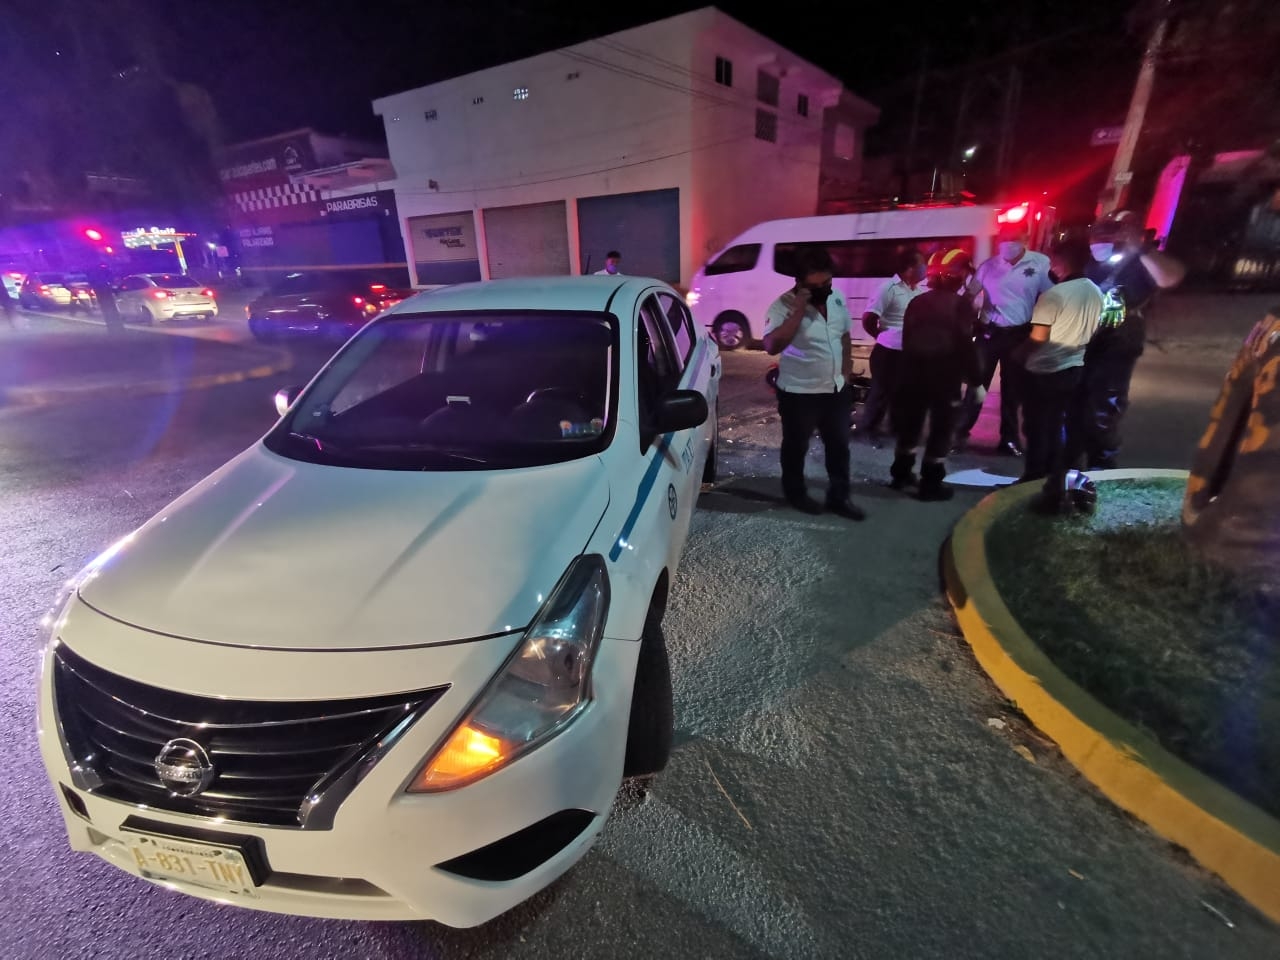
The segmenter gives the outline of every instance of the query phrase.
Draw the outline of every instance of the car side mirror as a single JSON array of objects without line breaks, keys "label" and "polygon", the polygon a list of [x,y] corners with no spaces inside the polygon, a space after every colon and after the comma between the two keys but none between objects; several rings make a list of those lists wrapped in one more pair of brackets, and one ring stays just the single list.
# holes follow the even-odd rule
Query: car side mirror
[{"label": "car side mirror", "polygon": [[704,395],[696,390],[675,390],[664,396],[659,404],[655,419],[654,427],[658,434],[681,431],[702,425],[709,418],[709,409]]},{"label": "car side mirror", "polygon": [[281,388],[277,390],[274,396],[274,401],[276,410],[279,416],[283,417],[302,390],[302,386],[296,385]]}]

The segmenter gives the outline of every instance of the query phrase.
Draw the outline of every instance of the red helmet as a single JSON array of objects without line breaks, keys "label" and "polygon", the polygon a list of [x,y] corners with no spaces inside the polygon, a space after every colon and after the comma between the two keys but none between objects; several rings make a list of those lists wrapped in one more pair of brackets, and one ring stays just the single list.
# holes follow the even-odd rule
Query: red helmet
[{"label": "red helmet", "polygon": [[969,254],[962,249],[954,248],[949,250],[935,252],[929,259],[926,272],[929,279],[939,279],[964,280],[972,270],[972,262]]}]

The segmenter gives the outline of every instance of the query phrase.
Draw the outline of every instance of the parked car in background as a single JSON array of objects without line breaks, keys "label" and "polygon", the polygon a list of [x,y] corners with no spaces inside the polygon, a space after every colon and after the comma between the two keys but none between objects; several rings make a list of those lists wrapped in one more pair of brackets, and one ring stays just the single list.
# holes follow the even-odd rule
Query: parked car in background
[{"label": "parked car in background", "polygon": [[9,295],[16,302],[20,296],[20,289],[26,275],[25,271],[4,266],[0,266],[0,279]]},{"label": "parked car in background", "polygon": [[42,272],[29,274],[24,278],[19,291],[19,301],[21,306],[33,309],[74,309],[91,310],[97,302],[88,277],[81,273]]},{"label": "parked car in background", "polygon": [[702,483],[715,473],[720,354],[670,286],[643,278],[560,277],[465,284],[409,299],[362,329],[306,387],[276,394],[280,420],[264,437],[100,556],[68,585],[43,652],[39,700],[41,752],[71,845],[136,876],[186,894],[254,909],[349,919],[431,919],[462,927],[483,923],[543,889],[585,855],[608,819],[623,776],[650,776],[665,767],[673,741],[672,685],[661,621]]},{"label": "parked car in background", "polygon": [[217,316],[218,310],[215,291],[182,274],[150,273],[125,276],[115,287],[117,308],[123,319],[149,323],[154,323],[189,317],[211,319]]},{"label": "parked car in background", "polygon": [[371,319],[413,293],[376,282],[369,282],[353,277],[321,272],[301,272],[288,275],[246,307],[250,331],[259,340],[270,340],[293,335],[309,335],[345,340]]}]

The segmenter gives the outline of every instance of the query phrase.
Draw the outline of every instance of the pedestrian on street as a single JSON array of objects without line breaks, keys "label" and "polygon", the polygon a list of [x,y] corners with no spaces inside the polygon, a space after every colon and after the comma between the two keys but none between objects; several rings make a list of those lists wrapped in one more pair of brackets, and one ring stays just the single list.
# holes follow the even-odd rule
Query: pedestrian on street
[{"label": "pedestrian on street", "polygon": [[[1029,231],[1024,222],[1000,225],[998,252],[979,266],[971,288],[981,309],[978,345],[982,366],[981,393],[984,398],[993,378],[996,365],[1000,365],[1000,425],[997,452],[1013,456],[1023,455],[1019,435],[1019,410],[1018,369],[1004,361],[1028,337],[1032,312],[1038,297],[1052,285],[1049,276],[1049,260],[1045,255],[1028,249]],[[955,445],[963,450],[981,413],[982,402],[972,386],[966,393]]]},{"label": "pedestrian on street", "polygon": [[919,250],[912,248],[901,255],[897,274],[883,286],[862,319],[864,330],[877,341],[870,355],[871,388],[857,426],[858,436],[868,440],[875,440],[893,396],[901,359],[903,317],[908,304],[916,297],[925,292],[924,286],[926,259]]},{"label": "pedestrian on street", "polygon": [[1099,328],[1086,351],[1083,377],[1072,405],[1068,426],[1067,465],[1078,466],[1082,458],[1089,469],[1114,469],[1121,443],[1119,427],[1129,402],[1130,379],[1146,344],[1146,316],[1158,290],[1176,287],[1186,274],[1183,263],[1144,243],[1142,230],[1133,211],[1118,211],[1093,224],[1090,231],[1090,250],[1094,261],[1086,271],[1102,291],[1104,302]]},{"label": "pedestrian on street", "polygon": [[620,275],[620,264],[622,257],[620,252],[616,250],[611,250],[606,255],[604,268],[594,273],[597,275],[609,275],[613,276]]},{"label": "pedestrian on street", "polygon": [[1043,491],[1030,503],[1033,510],[1048,514],[1061,514],[1068,505],[1065,483],[1067,468],[1065,452],[1065,432],[1068,409],[1082,379],[1086,348],[1097,330],[1103,307],[1103,294],[1085,274],[1093,259],[1084,240],[1068,240],[1056,246],[1049,257],[1056,284],[1040,297],[1033,312],[1029,337],[1010,360],[1022,363],[1025,369],[1024,385],[1026,440],[1026,455],[1021,483],[1044,479]]},{"label": "pedestrian on street", "polygon": [[96,267],[89,271],[90,284],[98,307],[101,312],[108,333],[116,333],[124,331],[124,325],[115,301],[113,278],[109,268],[104,264]]},{"label": "pedestrian on street", "polygon": [[825,248],[803,250],[798,258],[795,286],[777,299],[767,311],[763,344],[769,355],[779,356],[777,388],[778,407],[782,428],[781,462],[783,492],[789,504],[806,514],[820,514],[824,509],[808,495],[804,475],[805,459],[815,429],[823,441],[828,482],[826,509],[850,520],[861,521],[866,514],[850,500],[849,423],[849,378],[851,374],[851,317],[841,294],[832,290],[833,263]]},{"label": "pedestrian on street", "polygon": [[[973,271],[970,255],[961,249],[936,252],[927,263],[928,290],[911,301],[904,315],[901,364],[893,402],[892,418],[897,434],[895,457],[891,467],[891,487],[900,490],[918,484],[917,497],[922,500],[948,500],[954,491],[942,484],[946,474],[946,462],[964,384],[981,389],[978,351],[972,334],[977,312],[971,300],[960,292]],[[919,480],[914,473],[915,461],[927,414],[929,426]]]}]

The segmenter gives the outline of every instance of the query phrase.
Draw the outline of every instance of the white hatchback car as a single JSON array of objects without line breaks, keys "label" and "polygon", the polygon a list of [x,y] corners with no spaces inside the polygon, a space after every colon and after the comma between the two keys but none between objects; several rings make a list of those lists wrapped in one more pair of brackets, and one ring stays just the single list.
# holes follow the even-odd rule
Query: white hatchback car
[{"label": "white hatchback car", "polygon": [[714,474],[719,354],[670,286],[641,278],[575,277],[461,285],[408,299],[358,332],[301,393],[277,395],[283,416],[267,435],[104,553],[67,586],[42,659],[39,723],[41,749],[73,846],[156,883],[205,898],[276,912],[354,919],[432,918],[457,927],[483,923],[542,889],[584,855],[604,824],[623,775],[654,773],[666,763],[672,736],[671,685],[660,622],[702,481]]}]

